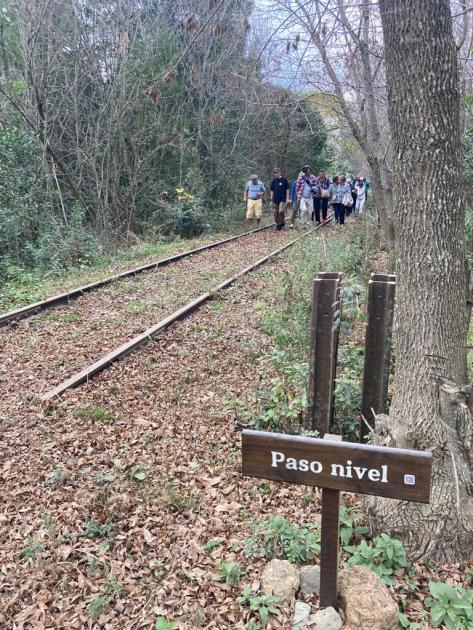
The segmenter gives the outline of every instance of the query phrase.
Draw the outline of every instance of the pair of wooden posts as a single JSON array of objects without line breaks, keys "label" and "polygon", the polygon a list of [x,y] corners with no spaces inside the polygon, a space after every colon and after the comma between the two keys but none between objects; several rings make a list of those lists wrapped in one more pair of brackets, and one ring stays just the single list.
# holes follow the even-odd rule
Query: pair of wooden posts
[{"label": "pair of wooden posts", "polygon": [[[341,274],[322,272],[313,282],[313,306],[312,311],[307,426],[321,435],[329,434],[333,419],[339,330],[342,308]],[[360,442],[365,442],[369,432],[375,425],[375,415],[386,411],[390,363],[395,291],[395,275],[372,274],[369,282],[365,350],[360,429]]]},{"label": "pair of wooden posts", "polygon": [[341,437],[330,433],[333,416],[338,341],[341,307],[341,275],[336,273],[322,273],[314,280],[307,424],[310,429],[318,431],[323,439],[244,430],[242,434],[242,475],[322,487],[322,497],[320,606],[337,606],[337,583],[339,540],[339,513],[340,491],[345,491],[427,503],[430,499],[430,486],[432,454],[427,452],[371,446],[364,443],[369,432],[375,425],[375,415],[386,409],[394,303],[395,276],[375,274],[371,276],[368,292],[368,317],[366,331],[360,443],[341,442]]}]

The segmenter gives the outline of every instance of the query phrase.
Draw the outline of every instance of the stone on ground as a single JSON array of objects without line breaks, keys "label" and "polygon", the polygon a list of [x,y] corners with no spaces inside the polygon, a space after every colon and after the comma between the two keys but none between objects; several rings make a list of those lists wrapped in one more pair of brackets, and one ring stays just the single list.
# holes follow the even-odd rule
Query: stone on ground
[{"label": "stone on ground", "polygon": [[288,603],[292,599],[299,587],[299,572],[296,566],[285,560],[272,559],[265,567],[261,575],[261,586],[263,593],[270,595],[274,595],[278,597],[280,603]]},{"label": "stone on ground", "polygon": [[365,567],[355,566],[355,567],[341,571],[339,575],[339,590],[340,604],[345,613],[347,625],[353,630],[396,630],[398,626],[398,608],[391,596],[386,586],[376,574]]},{"label": "stone on ground", "polygon": [[[341,617],[333,607],[329,607],[319,611],[315,614],[310,616],[309,620],[310,622],[310,628],[314,630],[340,630],[343,624]],[[368,630],[367,626],[364,630]]]},{"label": "stone on ground", "polygon": [[300,588],[303,594],[315,594],[319,595],[320,591],[320,567],[317,565],[309,565],[301,567],[299,571],[300,583]]},{"label": "stone on ground", "polygon": [[306,603],[300,601],[296,601],[295,606],[293,621],[292,630],[302,630],[306,627],[309,620],[311,609],[310,605]]}]

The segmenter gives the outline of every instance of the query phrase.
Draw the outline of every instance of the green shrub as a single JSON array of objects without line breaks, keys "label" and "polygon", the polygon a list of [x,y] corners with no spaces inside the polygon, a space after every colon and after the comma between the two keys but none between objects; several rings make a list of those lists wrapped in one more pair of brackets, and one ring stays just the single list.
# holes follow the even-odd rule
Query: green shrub
[{"label": "green shrub", "polygon": [[203,233],[209,227],[204,221],[205,212],[202,200],[197,196],[192,195],[183,188],[175,188],[175,194],[164,193],[159,206],[159,211],[156,213],[155,218],[159,231],[165,235],[177,235],[184,238],[189,238],[197,236]]},{"label": "green shrub", "polygon": [[252,527],[253,533],[245,542],[245,553],[250,557],[263,557],[268,558],[281,557],[293,563],[301,563],[313,560],[320,551],[320,533],[318,525],[306,524],[299,527],[292,524],[283,517],[279,516],[270,516],[269,518],[255,523]]},{"label": "green shrub", "polygon": [[431,622],[433,627],[445,626],[450,630],[472,630],[473,626],[473,590],[469,589],[465,589],[457,585],[453,585],[440,582],[435,582],[431,581],[429,584],[430,597],[426,598],[425,605],[430,611]]},{"label": "green shrub", "polygon": [[348,568],[357,565],[365,566],[377,574],[385,584],[390,585],[394,584],[391,576],[395,570],[407,568],[408,564],[406,554],[401,542],[383,533],[375,538],[371,546],[363,539],[358,546],[345,547],[345,550],[352,554],[346,564]]},{"label": "green shrub", "polygon": [[359,429],[362,388],[361,381],[364,363],[364,348],[353,343],[339,347],[336,386],[333,432],[342,435],[346,440],[353,441],[357,441],[357,434]]},{"label": "green shrub", "polygon": [[[269,620],[269,616],[272,614],[277,614],[277,610],[274,606],[278,599],[276,596],[266,595],[260,595],[252,594],[249,586],[245,585],[243,589],[242,594],[237,600],[241,606],[245,605],[249,606],[251,612],[255,613],[263,625],[267,624]],[[247,629],[255,630],[258,626],[255,622],[250,620],[249,624],[247,625]]]},{"label": "green shrub", "polygon": [[228,561],[222,560],[219,564],[218,569],[219,579],[224,582],[228,586],[232,586],[240,581],[243,576],[245,572],[243,568],[239,564],[232,561]]},{"label": "green shrub", "polygon": [[360,524],[360,521],[364,519],[364,515],[355,511],[349,507],[341,506],[339,518],[340,520],[340,542],[342,547],[346,547],[354,539],[358,539],[369,531],[367,527]]}]

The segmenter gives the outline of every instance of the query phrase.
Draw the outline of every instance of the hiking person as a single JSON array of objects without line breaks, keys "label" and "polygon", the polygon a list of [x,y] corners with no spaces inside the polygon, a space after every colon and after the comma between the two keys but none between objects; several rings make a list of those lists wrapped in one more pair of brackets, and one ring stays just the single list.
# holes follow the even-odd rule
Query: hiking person
[{"label": "hiking person", "polygon": [[[290,197],[292,205],[291,226],[289,227],[293,228],[296,219],[299,212],[299,204],[297,199],[297,195],[296,191],[298,178],[292,181],[290,191]],[[297,176],[300,177],[302,172]]]},{"label": "hiking person", "polygon": [[330,204],[332,205],[334,215],[334,219],[337,224],[339,222],[338,213],[338,207],[336,204],[338,186],[339,180],[339,176],[334,176],[333,180],[328,189],[329,197]]},{"label": "hiking person", "polygon": [[353,181],[350,177],[346,179],[346,183],[350,188],[350,194],[351,198],[350,201],[350,205],[348,205],[348,197],[347,200],[347,204],[343,204],[345,205],[345,215],[346,217],[350,216],[353,206],[354,208],[353,202],[353,198],[352,194],[353,188]]},{"label": "hiking person", "polygon": [[316,191],[314,194],[314,208],[315,222],[320,225],[320,211],[322,208],[322,221],[326,221],[328,207],[329,195],[328,191],[330,184],[329,179],[325,176],[325,171],[321,170],[315,180]]},{"label": "hiking person", "polygon": [[253,174],[247,183],[245,188],[243,200],[247,205],[247,209],[246,218],[248,223],[252,224],[254,218],[256,218],[257,224],[259,226],[262,214],[262,198],[265,192],[264,184],[259,180],[257,175]]},{"label": "hiking person", "polygon": [[274,220],[276,224],[276,230],[282,230],[285,225],[285,217],[286,207],[290,202],[290,189],[288,181],[282,174],[281,168],[275,168],[273,171],[273,179],[270,186],[270,199],[274,212]]},{"label": "hiking person", "polygon": [[355,178],[354,177],[351,183],[351,190],[353,202],[353,208],[355,208],[356,204],[357,192],[357,188],[356,188],[359,177]]},{"label": "hiking person", "polygon": [[336,196],[336,204],[338,208],[338,221],[339,225],[344,225],[345,221],[345,216],[347,208],[351,209],[352,203],[351,186],[348,184],[345,176],[339,176],[337,189]]},{"label": "hiking person", "polygon": [[313,193],[315,190],[315,178],[311,173],[311,169],[309,165],[305,165],[302,170],[302,176],[300,176],[297,182],[296,191],[297,199],[300,207],[301,223],[312,223],[313,199]]},{"label": "hiking person", "polygon": [[363,181],[360,179],[358,179],[355,187],[357,194],[356,198],[355,213],[358,214],[362,214],[366,198],[366,190]]}]

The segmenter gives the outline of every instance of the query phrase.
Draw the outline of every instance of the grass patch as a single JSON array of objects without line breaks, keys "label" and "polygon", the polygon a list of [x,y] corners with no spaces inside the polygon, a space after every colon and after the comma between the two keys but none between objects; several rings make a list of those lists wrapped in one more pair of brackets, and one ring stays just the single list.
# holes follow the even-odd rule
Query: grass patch
[{"label": "grass patch", "polygon": [[101,422],[105,424],[109,424],[114,422],[116,418],[114,414],[101,407],[87,406],[74,412],[74,418],[84,420],[90,421]]}]

